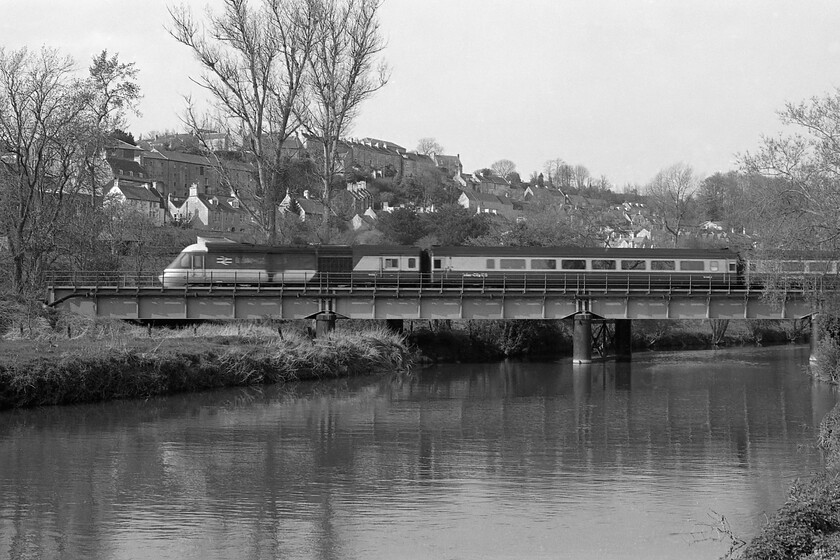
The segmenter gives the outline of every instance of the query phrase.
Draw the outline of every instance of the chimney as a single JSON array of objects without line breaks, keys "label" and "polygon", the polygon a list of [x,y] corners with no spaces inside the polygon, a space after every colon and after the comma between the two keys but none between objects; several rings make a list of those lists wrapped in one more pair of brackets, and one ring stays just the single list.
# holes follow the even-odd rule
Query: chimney
[{"label": "chimney", "polygon": [[189,196],[192,197],[197,197],[198,193],[198,184],[196,183],[192,183],[189,190]]},{"label": "chimney", "polygon": [[310,198],[310,194],[308,189],[303,191],[303,196],[305,199],[309,199]]}]

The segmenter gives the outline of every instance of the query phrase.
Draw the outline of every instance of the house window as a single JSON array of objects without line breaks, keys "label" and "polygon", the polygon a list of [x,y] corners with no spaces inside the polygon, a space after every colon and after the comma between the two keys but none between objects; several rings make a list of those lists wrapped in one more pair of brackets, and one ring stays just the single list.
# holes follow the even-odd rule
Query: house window
[{"label": "house window", "polygon": [[561,262],[561,268],[564,270],[586,270],[586,261],[582,259],[563,259]]},{"label": "house window", "polygon": [[663,260],[651,260],[651,270],[662,271],[671,271],[675,270],[675,261]]},{"label": "house window", "polygon": [[199,172],[200,176],[204,176],[204,167],[202,166],[199,167]]},{"label": "house window", "polygon": [[556,259],[531,259],[531,269],[538,270],[556,270],[557,266],[557,262]]},{"label": "house window", "polygon": [[495,269],[495,259],[487,259],[486,262],[486,268],[489,269]]},{"label": "house window", "polygon": [[592,270],[616,270],[616,261],[614,260],[592,259],[591,264]]},{"label": "house window", "polygon": [[526,269],[526,259],[500,259],[500,269]]},{"label": "house window", "polygon": [[621,270],[645,270],[647,269],[645,260],[622,260],[621,265]]}]

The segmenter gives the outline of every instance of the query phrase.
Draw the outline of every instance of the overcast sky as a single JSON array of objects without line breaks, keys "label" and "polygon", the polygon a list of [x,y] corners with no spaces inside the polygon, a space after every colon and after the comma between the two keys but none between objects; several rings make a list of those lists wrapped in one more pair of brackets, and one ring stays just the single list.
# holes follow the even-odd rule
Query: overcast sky
[{"label": "overcast sky", "polygon": [[[594,177],[605,175],[620,188],[626,183],[646,184],[661,168],[685,161],[702,175],[734,169],[734,154],[755,148],[761,135],[779,131],[778,112],[786,101],[798,101],[832,92],[840,83],[840,1],[824,0],[385,0],[380,19],[389,44],[384,56],[392,70],[390,83],[367,103],[349,136],[387,139],[413,150],[421,137],[434,136],[451,154],[460,154],[466,172],[489,166],[501,157],[513,160],[524,179],[553,157],[588,167]],[[183,96],[198,90],[188,77],[197,73],[188,50],[169,37],[164,28],[169,18],[164,0],[0,0],[0,43],[8,48],[54,46],[73,56],[84,69],[93,55],[105,48],[139,67],[143,92],[142,117],[132,119],[130,129],[136,135],[155,130],[182,128],[177,115],[183,111]],[[208,2],[190,2],[198,9]]]}]

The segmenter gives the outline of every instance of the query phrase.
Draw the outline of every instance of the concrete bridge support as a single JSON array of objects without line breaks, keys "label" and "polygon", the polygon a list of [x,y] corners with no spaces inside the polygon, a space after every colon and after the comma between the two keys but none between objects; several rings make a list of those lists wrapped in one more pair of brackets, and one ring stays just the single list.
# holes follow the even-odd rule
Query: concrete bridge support
[{"label": "concrete bridge support", "polygon": [[574,316],[573,345],[573,364],[587,364],[592,362],[592,336],[591,313],[583,313],[579,313]]},{"label": "concrete bridge support", "polygon": [[327,336],[335,329],[336,315],[334,312],[323,312],[317,314],[315,317],[316,328],[315,326],[315,338],[323,338]]},{"label": "concrete bridge support", "polygon": [[615,359],[619,362],[630,362],[632,358],[632,324],[630,319],[615,319]]},{"label": "concrete bridge support", "polygon": [[812,362],[816,361],[816,351],[822,336],[819,321],[819,313],[813,313],[810,318],[811,333],[810,336],[810,354],[809,361]]}]

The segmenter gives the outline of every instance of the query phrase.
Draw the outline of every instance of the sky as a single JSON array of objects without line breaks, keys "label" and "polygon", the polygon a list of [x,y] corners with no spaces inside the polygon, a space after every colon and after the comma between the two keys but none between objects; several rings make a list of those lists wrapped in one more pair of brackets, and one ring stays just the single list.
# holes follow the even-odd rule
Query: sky
[{"label": "sky", "polygon": [[[661,170],[676,163],[687,163],[701,176],[736,169],[738,154],[757,149],[762,135],[776,135],[782,130],[778,114],[787,102],[797,102],[833,93],[840,83],[840,1],[823,0],[384,0],[379,17],[388,45],[382,56],[392,71],[388,85],[367,102],[347,136],[383,138],[413,150],[421,137],[434,137],[449,154],[459,154],[467,173],[490,165],[501,158],[513,160],[524,179],[543,168],[545,161],[560,158],[570,164],[586,166],[594,178],[605,176],[620,190],[627,184],[645,185]],[[175,42],[166,32],[172,0],[0,0],[0,44],[8,49],[54,47],[73,57],[84,71],[92,56],[104,49],[137,66],[143,95],[140,117],[131,117],[128,128],[135,136],[165,129],[181,130],[185,95],[201,98],[200,88],[189,79],[200,73],[187,48]],[[206,6],[219,6],[220,0],[194,1],[189,3],[199,12]]]}]

